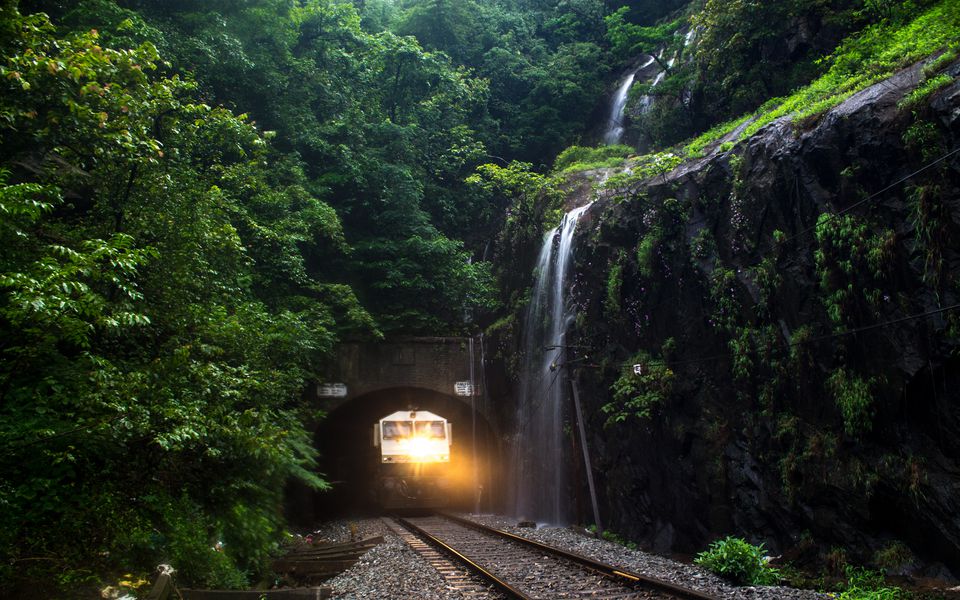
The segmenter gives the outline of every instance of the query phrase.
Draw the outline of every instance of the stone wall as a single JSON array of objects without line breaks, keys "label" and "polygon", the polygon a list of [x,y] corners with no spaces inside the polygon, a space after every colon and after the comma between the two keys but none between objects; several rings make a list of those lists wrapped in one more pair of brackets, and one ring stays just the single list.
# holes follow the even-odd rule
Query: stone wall
[{"label": "stone wall", "polygon": [[[468,404],[475,400],[479,412],[491,423],[495,422],[491,404],[485,397],[482,382],[480,340],[473,340],[473,376],[475,385],[472,399],[469,388],[463,386],[471,380],[471,339],[450,337],[416,337],[374,342],[346,342],[338,345],[336,366],[327,373],[324,381],[317,383],[314,392],[321,407],[330,412],[351,401],[379,391],[402,388],[427,390],[457,397]],[[330,384],[344,384],[346,389],[336,386]]]}]

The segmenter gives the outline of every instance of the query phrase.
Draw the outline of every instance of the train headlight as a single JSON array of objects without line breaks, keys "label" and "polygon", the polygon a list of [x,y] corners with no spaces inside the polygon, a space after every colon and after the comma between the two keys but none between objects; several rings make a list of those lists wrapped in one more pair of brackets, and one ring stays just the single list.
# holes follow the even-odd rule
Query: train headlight
[{"label": "train headlight", "polygon": [[414,437],[410,439],[407,450],[408,455],[412,458],[418,460],[422,460],[435,453],[434,444],[428,439],[420,437]]},{"label": "train headlight", "polygon": [[431,439],[426,437],[415,436],[401,441],[401,452],[406,458],[412,462],[432,462],[443,461],[447,450],[446,445],[444,440]]}]

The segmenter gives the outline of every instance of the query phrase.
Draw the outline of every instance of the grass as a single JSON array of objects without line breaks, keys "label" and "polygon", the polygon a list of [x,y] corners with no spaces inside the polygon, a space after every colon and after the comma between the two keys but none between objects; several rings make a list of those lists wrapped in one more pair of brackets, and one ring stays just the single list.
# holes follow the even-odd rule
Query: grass
[{"label": "grass", "polygon": [[844,589],[836,596],[838,600],[904,600],[908,595],[900,588],[884,586],[882,574],[878,572],[854,567],[847,567],[846,572],[848,581]]},{"label": "grass", "polygon": [[705,148],[715,143],[745,123],[754,118],[755,114],[749,114],[727,122],[716,125],[693,140],[684,149],[684,153],[691,157],[696,157],[701,156]]},{"label": "grass", "polygon": [[685,145],[684,153],[691,157],[702,155],[704,149],[726,136],[747,121],[752,120],[740,134],[738,140],[749,138],[763,127],[782,117],[789,116],[796,122],[812,120],[856,93],[891,76],[899,70],[940,51],[945,52],[923,71],[923,76],[931,79],[917,90],[924,97],[946,84],[942,76],[935,73],[957,58],[960,47],[960,11],[956,7],[955,0],[941,0],[908,24],[878,23],[844,41],[833,54],[823,60],[831,65],[823,76],[788,97],[769,102],[754,113],[717,126]]},{"label": "grass", "polygon": [[917,106],[927,99],[930,95],[952,83],[954,78],[945,72],[935,77],[928,79],[925,83],[914,90],[898,103],[898,107],[902,109],[909,109]]},{"label": "grass", "polygon": [[634,153],[634,149],[626,145],[616,145],[593,147],[578,146],[574,145],[567,148],[556,158],[554,165],[554,172],[565,173],[601,168],[613,168],[622,166],[626,158]]}]

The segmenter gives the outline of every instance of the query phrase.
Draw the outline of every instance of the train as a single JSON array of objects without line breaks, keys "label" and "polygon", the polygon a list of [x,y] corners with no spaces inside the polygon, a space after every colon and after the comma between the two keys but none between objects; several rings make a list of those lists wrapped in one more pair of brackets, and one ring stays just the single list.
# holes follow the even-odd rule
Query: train
[{"label": "train", "polygon": [[452,425],[448,420],[432,412],[421,410],[395,411],[373,424],[373,445],[380,451],[376,453],[379,461],[375,468],[376,478],[374,486],[375,503],[386,510],[436,509],[446,506],[450,501],[452,493],[451,461]]}]

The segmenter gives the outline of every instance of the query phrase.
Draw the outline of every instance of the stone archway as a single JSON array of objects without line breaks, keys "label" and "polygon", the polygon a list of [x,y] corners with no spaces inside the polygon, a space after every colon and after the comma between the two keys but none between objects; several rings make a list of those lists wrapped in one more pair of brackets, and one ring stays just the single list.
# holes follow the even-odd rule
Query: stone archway
[{"label": "stone archway", "polygon": [[327,373],[324,381],[318,382],[313,392],[319,407],[331,414],[344,405],[357,399],[374,397],[378,393],[401,388],[417,389],[458,398],[471,405],[493,426],[497,427],[496,415],[491,402],[483,391],[480,341],[456,337],[411,337],[378,342],[347,342],[339,345],[336,352],[337,360]]}]

